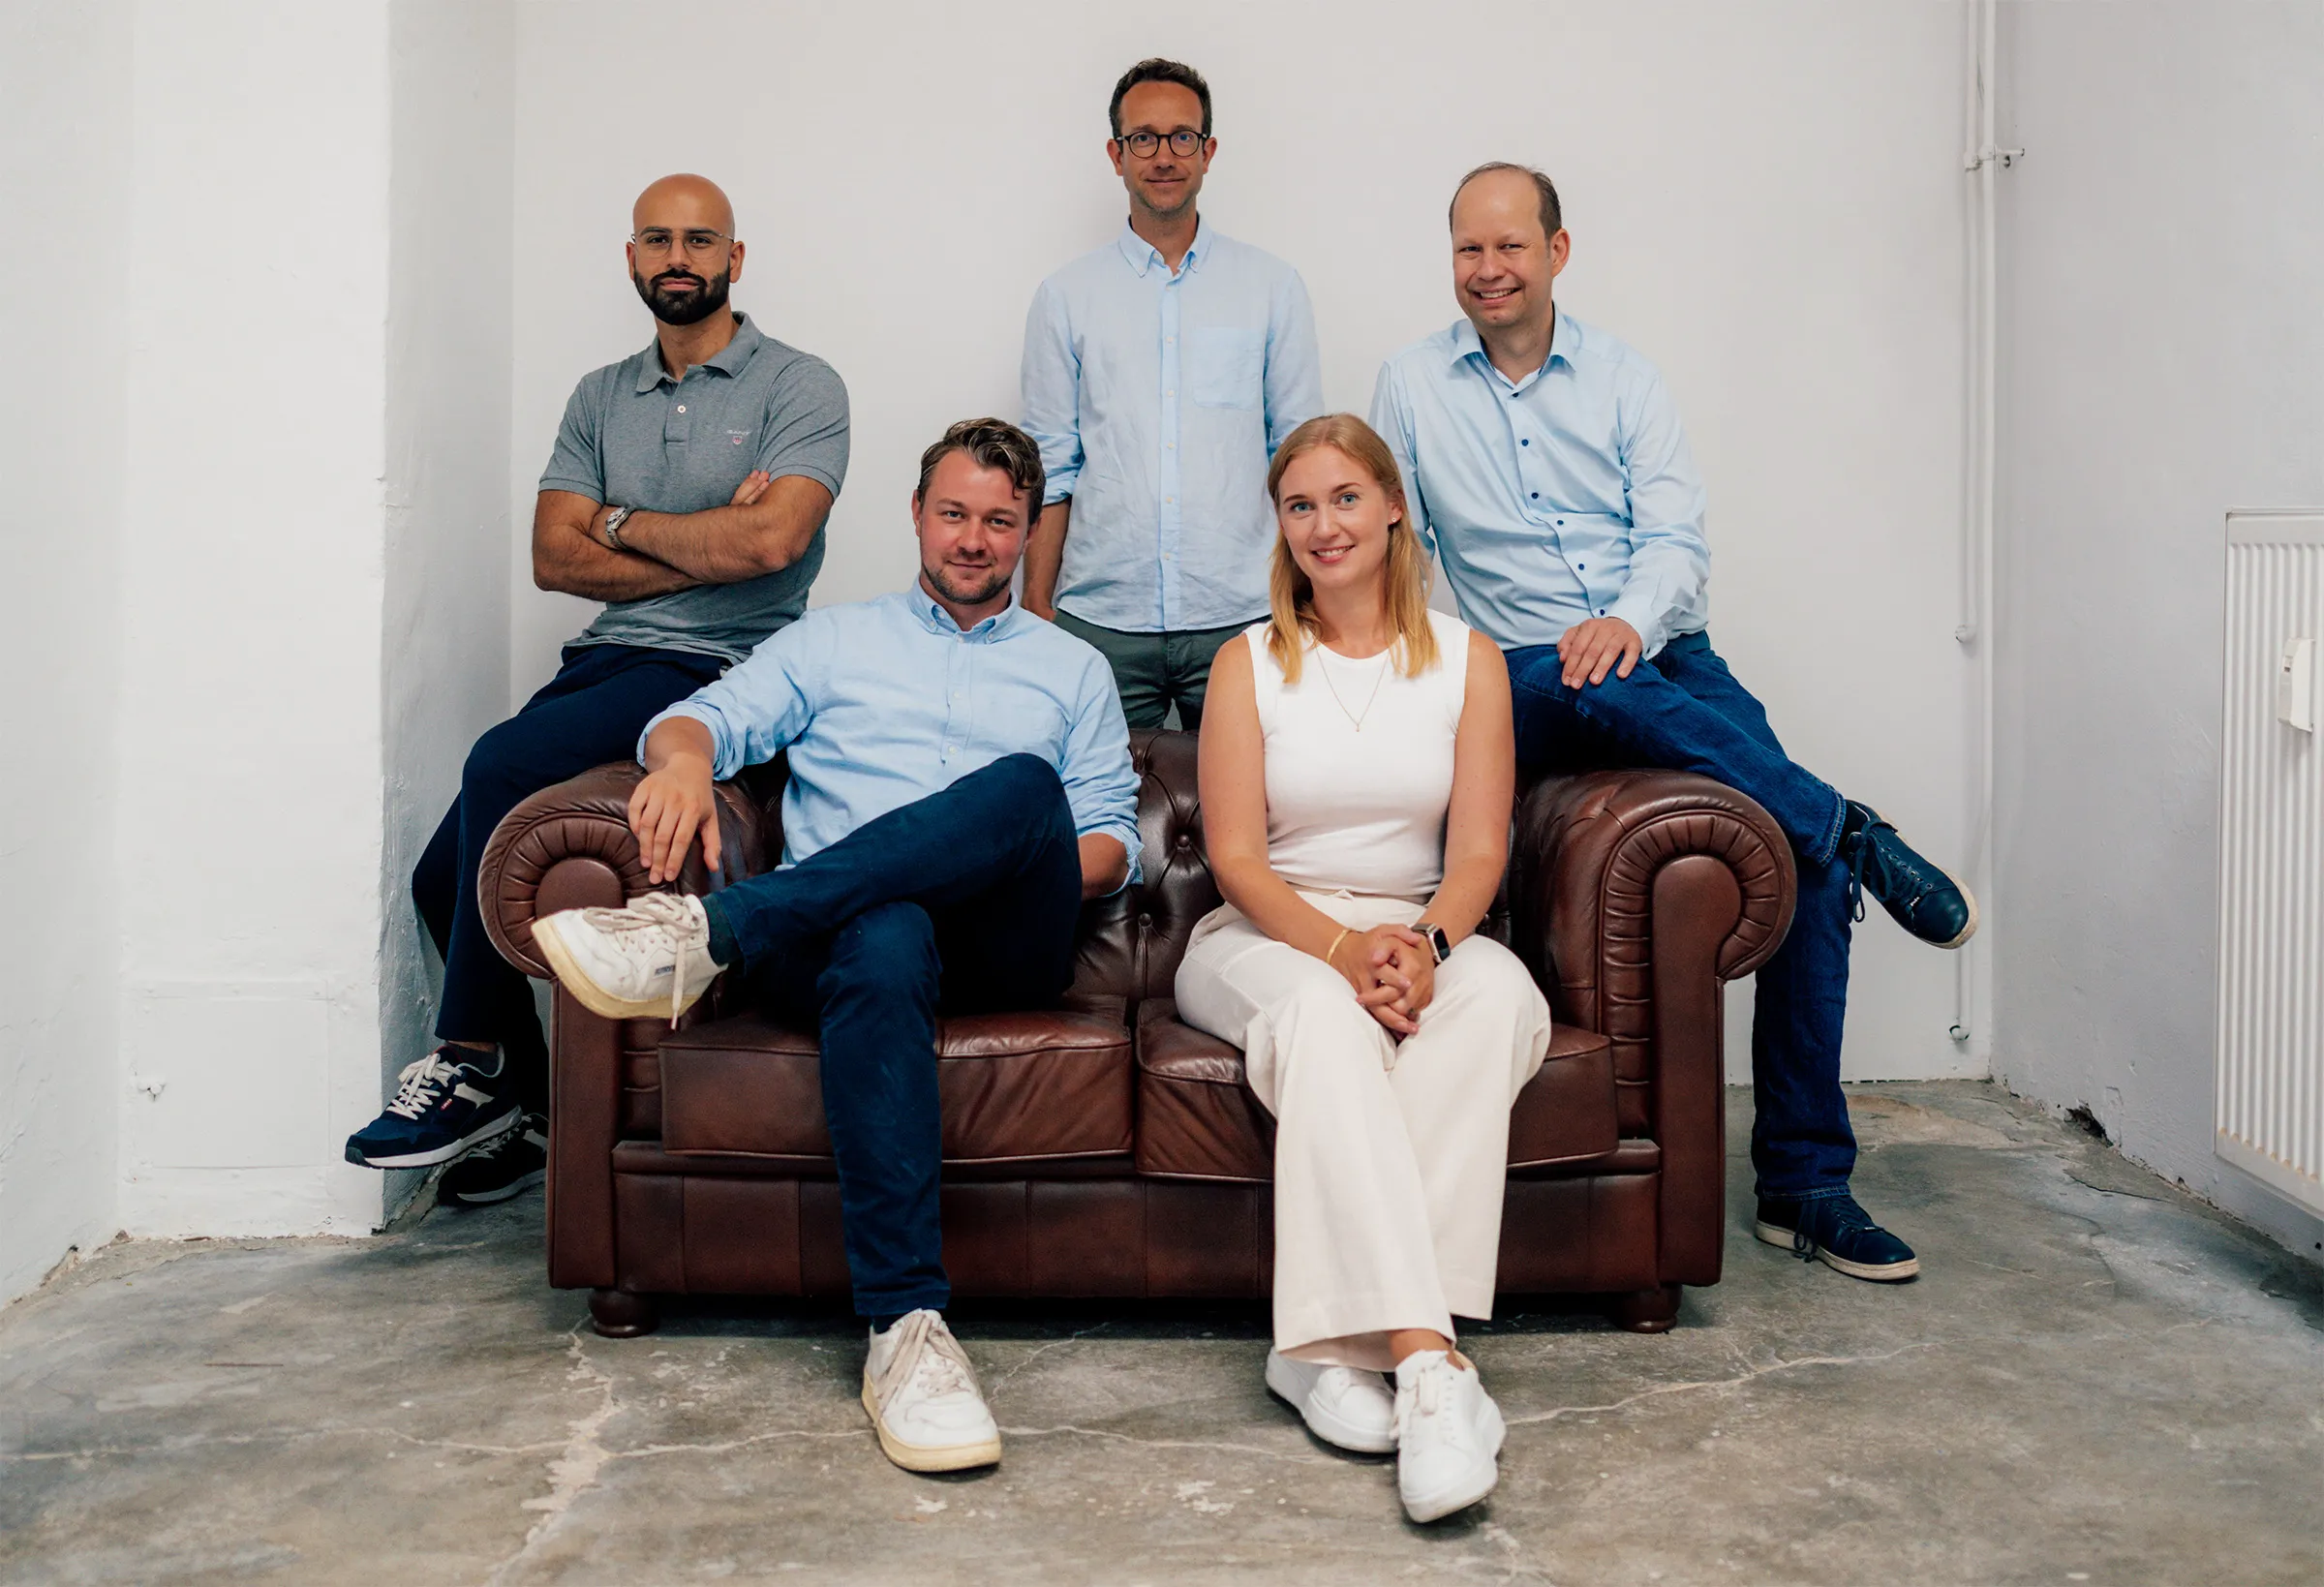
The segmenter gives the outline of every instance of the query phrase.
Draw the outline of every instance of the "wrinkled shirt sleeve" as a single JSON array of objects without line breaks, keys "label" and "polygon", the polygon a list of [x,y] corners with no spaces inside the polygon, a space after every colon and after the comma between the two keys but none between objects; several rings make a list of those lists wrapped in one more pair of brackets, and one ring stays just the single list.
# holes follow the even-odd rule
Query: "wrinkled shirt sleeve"
[{"label": "wrinkled shirt sleeve", "polygon": [[1324,412],[1319,345],[1309,294],[1297,271],[1289,271],[1271,297],[1266,354],[1264,393],[1269,459],[1296,427]]},{"label": "wrinkled shirt sleeve", "polygon": [[1670,637],[1670,621],[1680,611],[1698,609],[1708,573],[1708,548],[1703,529],[1706,496],[1673,402],[1659,374],[1646,367],[1629,378],[1618,399],[1619,452],[1632,521],[1630,575],[1606,615],[1626,621],[1641,637],[1644,656],[1655,656]]},{"label": "wrinkled shirt sleeve", "polygon": [[815,715],[816,681],[826,669],[830,626],[808,617],[778,631],[754,650],[751,656],[719,678],[655,717],[638,738],[637,757],[643,764],[647,741],[659,724],[678,716],[699,720],[710,731],[714,746],[713,778],[731,779],[746,766],[767,762],[800,736]]},{"label": "wrinkled shirt sleeve", "polygon": [[1084,459],[1080,421],[1080,360],[1074,350],[1071,326],[1062,296],[1045,282],[1037,290],[1027,316],[1021,365],[1021,399],[1024,430],[1038,444],[1047,477],[1043,505],[1050,505],[1074,495]]},{"label": "wrinkled shirt sleeve", "polygon": [[1130,758],[1126,722],[1111,673],[1103,659],[1092,651],[1086,660],[1059,772],[1078,836],[1107,835],[1122,842],[1128,862],[1126,886],[1141,880],[1141,840],[1136,818],[1140,780]]}]

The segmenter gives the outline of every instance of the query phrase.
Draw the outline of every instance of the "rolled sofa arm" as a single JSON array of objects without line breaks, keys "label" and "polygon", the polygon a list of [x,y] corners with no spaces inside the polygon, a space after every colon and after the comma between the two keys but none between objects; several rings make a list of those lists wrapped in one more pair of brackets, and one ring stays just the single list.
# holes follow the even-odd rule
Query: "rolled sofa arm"
[{"label": "rolled sofa arm", "polygon": [[[528,798],[500,822],[488,843],[479,870],[479,900],[488,933],[502,956],[530,976],[546,979],[550,973],[532,943],[531,924],[537,916],[588,905],[616,905],[650,889],[638,845],[627,825],[627,803],[644,772],[635,762],[603,765]],[[775,821],[739,784],[725,781],[716,786],[720,821],[720,871],[713,877],[702,865],[697,841],[676,885],[681,892],[704,895],[773,868],[781,844]]]},{"label": "rolled sofa arm", "polygon": [[1795,906],[1796,873],[1789,841],[1761,806],[1728,787],[1691,773],[1622,770],[1548,779],[1532,789],[1518,809],[1510,868],[1511,943],[1549,994],[1559,1019],[1609,1036],[1628,1134],[1641,1121],[1663,1151],[1660,1264],[1665,1284],[1707,1284],[1718,1280],[1723,1243],[1725,1155],[1722,991],[1726,982],[1756,970],[1780,947]]},{"label": "rolled sofa arm", "polygon": [[[495,829],[479,867],[479,900],[488,934],[505,959],[533,977],[548,978],[532,941],[533,921],[565,908],[619,904],[650,888],[627,817],[627,800],[645,773],[634,763],[613,763],[544,790],[516,807]],[[619,1135],[626,1043],[635,1044],[635,1031],[592,1014],[560,986],[554,991],[546,1221],[550,1283],[559,1288],[609,1288],[616,1280],[615,1215],[611,1153]],[[722,846],[719,874],[707,874],[696,846],[677,883],[683,892],[705,894],[770,868],[780,851],[779,825],[749,791],[732,782],[716,787]]]}]

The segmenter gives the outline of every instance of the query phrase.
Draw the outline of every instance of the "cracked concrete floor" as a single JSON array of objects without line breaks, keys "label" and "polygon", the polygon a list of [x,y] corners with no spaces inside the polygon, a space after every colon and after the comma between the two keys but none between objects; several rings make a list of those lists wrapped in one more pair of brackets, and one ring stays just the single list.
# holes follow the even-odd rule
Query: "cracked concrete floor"
[{"label": "cracked concrete floor", "polygon": [[[862,1335],[841,1315],[771,1302],[676,1305],[660,1333],[623,1343],[581,1332],[582,1298],[543,1287],[536,1198],[373,1239],[113,1245],[0,1315],[0,1581],[314,1581],[1324,1582],[1478,1579],[1606,1583],[2309,1583],[2324,1579],[2324,1310],[2317,1270],[2193,1202],[2095,1142],[1985,1085],[1953,1082],[1859,1089],[1860,1196],[1920,1247],[1926,1276],[1896,1289],[1857,1283],[1750,1240],[1747,1167],[1731,1163],[1727,1282],[1688,1296],[1678,1330],[1658,1339],[1619,1333],[1583,1311],[1529,1309],[1473,1334],[1470,1345],[1513,1426],[1490,1505],[1425,1531],[1401,1521],[1391,1464],[1330,1453],[1263,1392],[1264,1312],[1255,1307],[963,1307],[958,1324],[1005,1425],[1006,1463],[988,1475],[908,1478],[881,1460],[856,1400]],[[1738,1096],[1729,1130],[1739,1149],[1749,1119]]]}]

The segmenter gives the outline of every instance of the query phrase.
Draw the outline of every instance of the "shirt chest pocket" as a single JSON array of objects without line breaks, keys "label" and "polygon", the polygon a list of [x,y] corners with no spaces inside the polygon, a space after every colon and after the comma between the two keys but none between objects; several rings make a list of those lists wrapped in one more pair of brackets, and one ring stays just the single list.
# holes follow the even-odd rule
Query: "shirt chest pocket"
[{"label": "shirt chest pocket", "polygon": [[1189,331],[1186,342],[1186,384],[1198,405],[1210,408],[1247,410],[1259,407],[1263,390],[1266,334],[1264,330],[1215,327]]}]

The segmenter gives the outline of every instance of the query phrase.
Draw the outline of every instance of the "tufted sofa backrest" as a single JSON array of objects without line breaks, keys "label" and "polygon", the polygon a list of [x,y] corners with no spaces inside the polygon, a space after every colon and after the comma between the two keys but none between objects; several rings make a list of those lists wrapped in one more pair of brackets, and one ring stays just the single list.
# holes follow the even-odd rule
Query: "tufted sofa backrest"
[{"label": "tufted sofa backrest", "polygon": [[1086,904],[1074,994],[1078,996],[1120,996],[1134,1006],[1147,997],[1171,997],[1175,974],[1195,924],[1221,902],[1204,855],[1197,787],[1197,735],[1168,730],[1138,730],[1130,734],[1132,760],[1143,780],[1138,808],[1142,845],[1142,880],[1116,896]]}]

